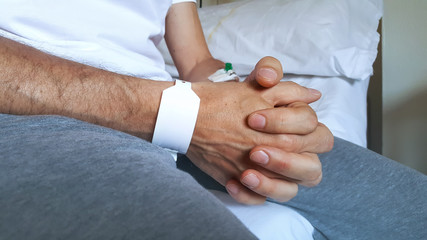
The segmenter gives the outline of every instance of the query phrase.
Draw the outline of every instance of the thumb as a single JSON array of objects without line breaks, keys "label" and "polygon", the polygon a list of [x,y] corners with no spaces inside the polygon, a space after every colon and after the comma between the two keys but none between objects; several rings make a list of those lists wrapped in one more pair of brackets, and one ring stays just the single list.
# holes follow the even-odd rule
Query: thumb
[{"label": "thumb", "polygon": [[283,72],[282,67],[280,61],[273,57],[264,57],[256,64],[255,68],[251,73],[246,79],[245,81],[254,81],[254,80],[260,85],[267,88],[273,87],[279,83],[283,76]]}]

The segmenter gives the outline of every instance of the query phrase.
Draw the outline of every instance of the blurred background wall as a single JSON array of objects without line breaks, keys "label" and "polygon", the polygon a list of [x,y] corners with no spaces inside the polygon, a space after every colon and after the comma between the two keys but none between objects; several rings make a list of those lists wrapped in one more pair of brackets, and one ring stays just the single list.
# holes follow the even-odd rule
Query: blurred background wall
[{"label": "blurred background wall", "polygon": [[383,35],[383,147],[383,154],[393,159],[403,163],[427,174],[427,0],[384,0]]}]

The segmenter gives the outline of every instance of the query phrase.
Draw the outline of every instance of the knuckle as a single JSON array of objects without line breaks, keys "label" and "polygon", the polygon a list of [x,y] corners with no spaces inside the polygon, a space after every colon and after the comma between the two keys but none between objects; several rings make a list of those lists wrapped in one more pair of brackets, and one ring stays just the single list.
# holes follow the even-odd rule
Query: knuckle
[{"label": "knuckle", "polygon": [[292,165],[290,161],[280,160],[279,161],[277,164],[276,169],[279,173],[285,173],[289,171],[291,169]]},{"label": "knuckle", "polygon": [[287,151],[294,152],[298,152],[301,148],[301,142],[297,136],[295,135],[283,135],[281,138],[281,142],[286,149]]},{"label": "knuckle", "polygon": [[316,186],[321,182],[322,178],[322,174],[320,174],[320,176],[316,179],[312,181],[310,181],[305,184],[303,184],[307,187],[314,187]]},{"label": "knuckle", "polygon": [[301,87],[296,83],[291,81],[284,82],[286,83],[284,84],[288,85],[288,87],[295,88]]},{"label": "knuckle", "polygon": [[303,184],[307,187],[312,188],[310,187],[314,187],[316,186],[320,183],[321,179],[318,179],[317,181],[317,179],[313,181],[308,182],[305,184]]},{"label": "knuckle", "polygon": [[334,138],[332,134],[331,134],[328,142],[329,142],[328,152],[329,150],[330,152],[333,148],[334,144]]},{"label": "knuckle", "polygon": [[271,197],[275,195],[276,195],[276,189],[277,189],[274,185],[270,184],[272,185],[264,185],[262,188],[262,190],[260,189],[262,191],[262,195],[269,197]]},{"label": "knuckle", "polygon": [[326,151],[328,152],[332,150],[334,145],[334,138],[332,134],[328,134],[328,136],[326,140],[325,139],[326,143]]},{"label": "knuckle", "polygon": [[289,200],[290,200],[295,197],[297,196],[298,192],[298,184],[294,183],[292,185],[293,187],[289,196]]},{"label": "knuckle", "polygon": [[305,180],[303,184],[304,185],[308,187],[313,187],[319,184],[322,179],[322,165],[319,159],[317,154],[313,154],[311,158],[313,160],[312,161],[310,165],[310,171],[306,174],[307,178]]},{"label": "knuckle", "polygon": [[307,130],[311,132],[314,132],[318,126],[318,120],[317,116],[312,109],[311,111],[309,111],[306,118],[307,120]]},{"label": "knuckle", "polygon": [[287,146],[291,146],[293,145],[293,141],[294,141],[290,135],[282,135],[280,140],[283,145],[289,147]]},{"label": "knuckle", "polygon": [[290,183],[290,184],[286,192],[286,193],[279,197],[274,199],[280,202],[287,202],[294,198],[298,193],[298,184],[294,183]]},{"label": "knuckle", "polygon": [[309,174],[308,175],[308,180],[311,181],[315,181],[321,177],[322,173],[322,167],[320,162],[313,164],[313,166]]},{"label": "knuckle", "polygon": [[235,196],[234,199],[239,203],[246,204],[250,204],[247,202],[247,198],[243,198]]},{"label": "knuckle", "polygon": [[290,92],[294,94],[294,96],[302,96],[300,95],[304,94],[303,89],[303,87],[302,87],[298,84],[294,82],[290,81],[288,81],[287,83],[286,81],[287,88]]},{"label": "knuckle", "polygon": [[321,144],[323,151],[321,152],[328,152],[332,150],[334,145],[334,137],[330,130],[324,125],[324,124],[320,123],[318,124],[318,128],[322,129],[323,139],[321,138],[322,139]]},{"label": "knuckle", "polygon": [[270,128],[274,130],[276,132],[281,132],[283,128],[285,128],[289,120],[289,119],[288,115],[284,114],[280,113],[282,112],[277,111],[275,117],[278,121],[271,121],[269,122],[270,126]]},{"label": "knuckle", "polygon": [[323,175],[321,174],[318,179],[317,179],[313,182],[315,187],[316,186],[319,184],[320,184],[321,180],[322,182]]}]

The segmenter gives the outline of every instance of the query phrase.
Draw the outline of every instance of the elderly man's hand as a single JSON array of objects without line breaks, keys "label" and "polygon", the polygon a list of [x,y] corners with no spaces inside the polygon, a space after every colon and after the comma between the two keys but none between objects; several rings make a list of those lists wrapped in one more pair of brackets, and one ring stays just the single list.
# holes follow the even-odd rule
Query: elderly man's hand
[{"label": "elderly man's hand", "polygon": [[[194,88],[201,99],[201,107],[192,142],[187,156],[200,168],[226,187],[231,195],[239,202],[250,204],[262,203],[268,197],[282,201],[287,201],[296,195],[298,189],[297,184],[316,185],[321,179],[321,165],[316,153],[330,150],[332,143],[332,136],[327,128],[317,122],[317,118],[314,112],[307,104],[317,100],[320,96],[319,92],[305,88],[290,82],[278,83],[281,76],[281,67],[277,60],[270,58],[264,58],[257,65],[254,71],[245,83],[194,83]],[[270,77],[276,72],[276,80]]]},{"label": "elderly man's hand", "polygon": [[[261,110],[251,114],[247,119],[248,126],[257,131],[274,134],[281,134],[284,138],[284,145],[278,148],[265,145],[256,146],[250,153],[250,159],[254,164],[264,168],[254,167],[243,172],[239,179],[232,179],[227,182],[226,186],[229,192],[237,201],[250,204],[263,202],[267,196],[280,201],[288,201],[297,194],[299,184],[306,186],[315,186],[321,181],[322,175],[321,164],[316,154],[331,150],[333,145],[333,136],[326,126],[317,122],[317,116],[308,104],[311,101],[300,102],[296,101],[292,102],[292,98],[296,100],[299,96],[303,95],[308,91],[319,99],[321,93],[317,91],[294,86],[292,94],[287,96],[286,102],[273,108]],[[267,57],[260,60],[251,74],[245,81],[250,82],[255,82],[264,87],[269,88],[276,86],[281,80],[283,71],[279,61],[271,57]],[[298,85],[290,82],[288,84]]]}]

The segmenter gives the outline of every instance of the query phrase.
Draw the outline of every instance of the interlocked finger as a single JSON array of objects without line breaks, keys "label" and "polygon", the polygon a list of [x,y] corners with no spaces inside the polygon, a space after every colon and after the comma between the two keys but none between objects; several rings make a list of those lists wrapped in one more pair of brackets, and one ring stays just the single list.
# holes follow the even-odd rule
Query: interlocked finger
[{"label": "interlocked finger", "polygon": [[312,133],[303,135],[293,134],[277,134],[274,136],[267,137],[268,140],[263,141],[259,145],[265,145],[275,147],[287,152],[301,153],[305,152],[314,153],[323,153],[332,150],[334,139],[332,134],[328,128],[323,124],[319,123],[316,129]]},{"label": "interlocked finger", "polygon": [[297,102],[291,104],[286,107],[281,107],[261,110],[253,113],[248,117],[248,124],[251,128],[261,132],[272,133],[297,134],[308,134],[314,131],[318,127],[318,123],[317,116],[313,109],[306,103],[302,102]]},{"label": "interlocked finger", "polygon": [[[282,178],[286,180],[291,179],[297,183],[306,186],[315,186],[321,181],[322,175],[322,166],[317,154],[309,153],[292,153],[283,151],[279,149],[267,146],[258,146],[251,150],[250,157],[251,161],[263,168],[278,174]],[[261,172],[265,175],[265,171]]]},{"label": "interlocked finger", "polygon": [[230,195],[231,196],[238,202],[245,204],[252,205],[256,205],[263,204],[266,200],[266,196],[262,196],[242,185],[239,181],[232,179],[227,182],[226,187],[227,190]]},{"label": "interlocked finger", "polygon": [[247,170],[241,175],[240,182],[249,189],[258,194],[262,196],[268,197],[276,200],[280,202],[284,202],[288,201],[297,195],[298,189],[298,184],[294,182],[281,179],[267,177],[263,174],[258,171],[251,169]]}]

